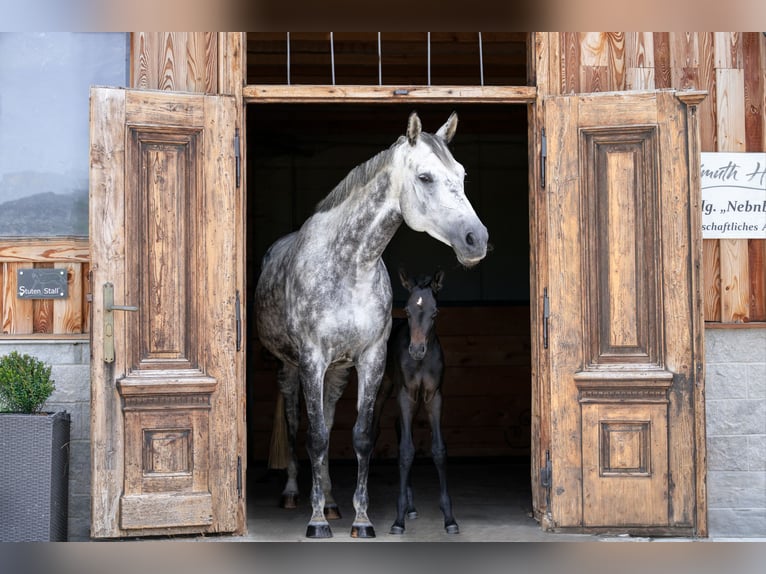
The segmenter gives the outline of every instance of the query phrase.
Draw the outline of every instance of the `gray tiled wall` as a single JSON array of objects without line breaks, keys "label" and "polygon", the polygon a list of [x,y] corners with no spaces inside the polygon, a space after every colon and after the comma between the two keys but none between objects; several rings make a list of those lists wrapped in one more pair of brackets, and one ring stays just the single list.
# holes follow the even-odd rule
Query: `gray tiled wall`
[{"label": "gray tiled wall", "polygon": [[708,515],[710,536],[766,537],[766,328],[747,329],[707,329],[705,337],[706,371],[706,412],[708,471]]}]

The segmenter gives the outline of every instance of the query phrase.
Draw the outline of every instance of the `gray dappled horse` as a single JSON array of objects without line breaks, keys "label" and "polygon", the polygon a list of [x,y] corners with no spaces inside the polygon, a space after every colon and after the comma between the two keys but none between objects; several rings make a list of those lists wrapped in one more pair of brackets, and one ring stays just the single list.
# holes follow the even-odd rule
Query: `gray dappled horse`
[{"label": "gray dappled horse", "polygon": [[369,460],[373,445],[371,427],[375,400],[385,368],[387,342],[391,328],[392,293],[389,276],[381,255],[403,221],[413,230],[425,232],[453,248],[460,263],[470,268],[486,256],[488,233],[464,194],[465,169],[453,157],[447,146],[456,132],[457,116],[454,112],[436,134],[422,133],[420,118],[413,112],[408,119],[406,135],[399,138],[393,145],[352,170],[316,208],[300,229],[276,241],[265,254],[255,296],[256,325],[262,345],[279,359],[278,385],[283,395],[291,454],[285,491],[297,492],[297,460],[294,447],[300,413],[299,392],[302,387],[308,420],[307,447],[312,470],[311,515],[305,536],[318,539],[333,536],[324,512],[325,500],[331,497],[327,465],[329,434],[333,421],[335,404],[347,384],[349,368],[356,367],[358,381],[357,416],[351,436],[358,463],[357,485],[352,499],[356,513],[351,530],[351,537],[375,537],[374,528],[367,514]]},{"label": "gray dappled horse", "polygon": [[404,269],[399,269],[399,275],[402,285],[410,292],[405,308],[407,319],[395,321],[389,340],[385,375],[375,407],[373,426],[376,439],[379,429],[380,415],[390,394],[394,390],[399,412],[398,426],[399,444],[398,453],[400,481],[397,502],[397,516],[390,530],[390,534],[403,534],[405,530],[405,518],[417,518],[418,514],[415,508],[410,473],[415,454],[415,449],[412,437],[412,422],[421,404],[426,410],[431,430],[431,454],[438,473],[440,487],[439,504],[444,517],[444,526],[447,533],[454,534],[459,533],[459,527],[453,515],[451,499],[448,493],[446,479],[446,448],[441,432],[442,396],[441,388],[444,370],[444,354],[436,333],[435,320],[438,312],[436,294],[443,287],[444,271],[437,271],[433,277],[423,276],[416,279],[408,277]]}]

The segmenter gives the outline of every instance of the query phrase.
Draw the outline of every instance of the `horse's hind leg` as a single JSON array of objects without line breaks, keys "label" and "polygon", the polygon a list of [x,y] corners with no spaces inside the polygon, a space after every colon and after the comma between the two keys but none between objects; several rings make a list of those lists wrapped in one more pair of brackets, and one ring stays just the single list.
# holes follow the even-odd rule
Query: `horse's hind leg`
[{"label": "horse's hind leg", "polygon": [[283,364],[278,371],[278,385],[284,400],[284,410],[287,427],[288,441],[288,455],[287,480],[281,495],[280,504],[281,508],[292,509],[296,508],[299,493],[297,481],[298,467],[298,461],[295,449],[296,438],[300,421],[300,407],[299,378],[297,368]]},{"label": "horse's hind leg", "polygon": [[442,399],[441,391],[437,389],[431,398],[425,402],[432,432],[432,456],[438,472],[440,487],[440,507],[444,516],[444,525],[445,529],[448,534],[455,534],[459,533],[459,527],[453,515],[452,504],[447,488],[446,471],[446,447],[441,433],[440,420],[441,422]]}]

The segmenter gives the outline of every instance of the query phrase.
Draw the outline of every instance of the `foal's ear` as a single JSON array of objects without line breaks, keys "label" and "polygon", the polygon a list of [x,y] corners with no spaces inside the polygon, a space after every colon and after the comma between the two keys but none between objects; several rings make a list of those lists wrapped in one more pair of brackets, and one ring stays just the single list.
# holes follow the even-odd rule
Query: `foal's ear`
[{"label": "foal's ear", "polygon": [[441,138],[447,143],[450,143],[454,136],[456,132],[458,121],[458,117],[456,112],[453,112],[443,126],[437,131],[436,135]]},{"label": "foal's ear", "polygon": [[422,129],[421,122],[416,112],[412,112],[409,117],[406,135],[410,145],[415,145],[420,134]]},{"label": "foal's ear", "polygon": [[408,276],[404,268],[400,267],[398,271],[401,284],[409,291],[412,291],[413,285]]},{"label": "foal's ear", "polygon": [[440,291],[443,285],[444,277],[445,274],[443,270],[438,270],[435,274],[431,282],[431,288],[434,293]]}]

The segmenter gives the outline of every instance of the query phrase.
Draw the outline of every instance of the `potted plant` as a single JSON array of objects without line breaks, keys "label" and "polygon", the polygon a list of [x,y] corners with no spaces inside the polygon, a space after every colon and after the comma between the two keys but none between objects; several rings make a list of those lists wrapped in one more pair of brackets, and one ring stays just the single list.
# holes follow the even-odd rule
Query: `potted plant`
[{"label": "potted plant", "polygon": [[70,415],[65,412],[43,412],[42,407],[55,389],[50,366],[34,357],[14,351],[0,358],[0,542],[33,541],[62,541],[67,539],[68,473]]}]

